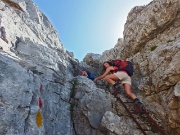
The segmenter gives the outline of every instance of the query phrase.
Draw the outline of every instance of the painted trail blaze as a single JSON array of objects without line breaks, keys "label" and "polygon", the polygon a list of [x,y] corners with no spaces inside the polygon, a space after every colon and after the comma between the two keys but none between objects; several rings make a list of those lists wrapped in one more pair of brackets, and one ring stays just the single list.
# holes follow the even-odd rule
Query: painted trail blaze
[{"label": "painted trail blaze", "polygon": [[38,103],[38,104],[41,110],[42,106],[42,102],[41,98],[39,98]]},{"label": "painted trail blaze", "polygon": [[39,109],[36,116],[36,123],[38,127],[38,128],[42,126],[43,122],[42,120],[42,116],[40,110],[41,109]]}]

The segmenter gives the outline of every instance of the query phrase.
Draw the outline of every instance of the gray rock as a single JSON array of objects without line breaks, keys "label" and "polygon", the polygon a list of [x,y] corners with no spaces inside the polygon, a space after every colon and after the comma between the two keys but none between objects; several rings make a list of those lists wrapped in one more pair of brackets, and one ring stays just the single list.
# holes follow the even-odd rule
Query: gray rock
[{"label": "gray rock", "polygon": [[96,68],[99,68],[99,62],[101,55],[97,54],[89,53],[84,57],[83,62],[84,62],[88,65]]},{"label": "gray rock", "polygon": [[[98,76],[103,73],[103,62],[110,59],[120,59],[129,60],[134,63],[135,73],[132,79],[132,90],[146,106],[154,119],[162,126],[169,135],[179,134],[179,110],[180,106],[179,101],[179,70],[180,64],[179,60],[180,54],[180,29],[179,0],[156,0],[145,6],[139,6],[132,9],[128,15],[125,26],[123,39],[119,39],[114,48],[105,51],[102,55],[90,53],[85,56],[83,63],[74,58],[73,53],[66,51],[61,42],[56,31],[48,19],[37,7],[31,0],[2,0],[0,3],[0,27],[5,29],[1,30],[0,45],[4,48],[0,52],[0,130],[0,134],[5,134],[9,135],[16,134],[25,134],[29,135],[36,134],[71,135],[75,134],[84,135],[107,135],[124,134],[122,135],[142,134],[127,115],[123,107],[111,96],[109,92],[111,88],[104,80],[96,82],[94,82],[85,77],[79,76],[77,71],[78,65]],[[42,127],[38,128],[36,122],[36,116],[39,109],[42,115],[43,121]],[[42,108],[38,107],[38,99],[42,99]],[[128,100],[124,92],[121,96],[123,101]],[[78,81],[78,84],[73,84],[74,80]],[[9,45],[7,41],[12,42]],[[74,75],[78,77],[73,79]],[[151,135],[152,131],[147,133]]]},{"label": "gray rock", "polygon": [[[180,68],[179,70],[180,64],[179,58],[180,46],[180,19],[179,10],[180,4],[178,0],[168,0],[170,1],[162,0],[156,0],[145,6],[138,6],[132,9],[128,15],[126,23],[124,29],[124,35],[123,39],[118,39],[118,43],[112,49],[104,51],[99,60],[101,66],[104,61],[112,59],[118,59],[129,60],[133,62],[134,66],[135,72],[132,78],[132,90],[137,96],[141,98],[143,102],[149,109],[151,113],[155,114],[154,118],[157,117],[160,124],[164,127],[166,127],[166,123],[170,127],[165,129],[167,129],[168,134],[178,134],[180,128],[177,120],[179,116],[178,111],[179,113],[178,105],[179,107],[178,85],[180,80],[179,76]],[[102,87],[103,82],[98,82],[97,86],[106,89]],[[92,60],[87,63],[92,63],[96,60]]]},{"label": "gray rock", "polygon": [[174,95],[178,97],[180,97],[180,82],[178,82],[174,88]]},{"label": "gray rock", "polygon": [[[47,18],[39,10],[31,0],[14,0],[13,2],[7,1],[0,1],[1,6],[7,4],[8,6],[5,11],[1,11],[2,17],[7,19],[2,19],[1,27],[8,28],[5,32],[6,36],[3,40],[6,38],[11,41],[13,46],[4,42],[0,39],[1,46],[4,48],[0,55],[0,95],[0,134],[5,134],[9,135],[16,134],[25,134],[29,135],[36,134],[59,134],[73,135],[74,133],[70,112],[70,102],[71,84],[70,82],[73,76],[74,69],[73,66],[77,63],[73,56],[69,55],[61,44],[56,32]],[[36,116],[39,109],[42,115],[43,121],[42,125],[39,129],[36,123]],[[39,97],[42,101],[42,109],[38,105]]]},{"label": "gray rock", "polygon": [[[100,130],[99,129],[100,124],[103,116],[106,111],[110,111],[112,110],[111,105],[111,99],[105,91],[101,89],[96,88],[94,82],[87,78],[82,76],[79,76],[74,79],[77,81],[78,85],[76,86],[75,93],[75,105],[73,113],[73,122],[75,126],[75,130],[77,134],[83,135],[86,134],[90,134],[91,132],[95,132],[92,134],[96,135],[101,133],[102,134]],[[80,123],[80,121],[83,121],[83,124]]]},{"label": "gray rock", "polygon": [[[140,130],[136,129],[136,126],[131,119],[127,119],[129,118],[123,116],[119,117],[119,116],[109,111],[107,111],[103,117],[102,120],[101,124],[101,128],[106,130],[106,133],[110,134],[109,135],[113,134],[118,135],[132,135],[130,134],[137,135],[142,134]],[[150,132],[149,134],[151,134]]]}]

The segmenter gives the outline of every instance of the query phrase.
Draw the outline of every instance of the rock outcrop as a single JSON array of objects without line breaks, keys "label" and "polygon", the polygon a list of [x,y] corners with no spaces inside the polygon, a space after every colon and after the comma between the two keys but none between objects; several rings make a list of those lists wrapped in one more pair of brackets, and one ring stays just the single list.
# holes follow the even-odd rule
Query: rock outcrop
[{"label": "rock outcrop", "polygon": [[[1,31],[0,46],[4,48],[0,53],[0,127],[0,134],[12,135],[13,134],[25,134],[29,135],[36,134],[63,134],[72,135],[74,132],[70,114],[70,96],[72,84],[71,81],[74,75],[74,68],[77,64],[77,61],[66,50],[62,45],[55,30],[47,18],[35,5],[31,0],[2,0],[0,3],[0,19]],[[42,122],[37,115],[39,109],[42,117]],[[38,127],[36,123],[40,123],[41,127]],[[2,32],[2,27],[5,28]],[[6,32],[5,37],[3,32]]]},{"label": "rock outcrop", "polygon": [[74,82],[76,82],[76,86],[74,88],[75,92],[74,96],[74,100],[73,105],[74,103],[73,114],[73,118],[75,129],[76,134],[81,135],[86,135],[84,134],[91,135],[103,135],[102,131],[99,130],[100,125],[102,118],[104,115],[106,111],[112,111],[112,106],[111,97],[110,93],[105,93],[105,91],[103,89],[97,88],[94,82],[89,79],[85,77],[78,77],[74,79]]},{"label": "rock outcrop", "polygon": [[[155,112],[159,119],[163,120],[164,126],[169,132],[169,134],[179,134],[180,125],[179,124],[179,116],[180,96],[175,95],[176,87],[180,80],[180,63],[179,59],[180,55],[180,16],[179,12],[180,8],[180,2],[175,0],[164,0],[162,1],[158,0],[152,2],[145,7],[135,8],[130,12],[125,25],[124,36],[124,54],[120,57],[128,58],[134,62],[136,69],[135,84],[137,87],[145,96],[144,101],[151,111]],[[131,57],[129,57],[127,52],[131,52]]]},{"label": "rock outcrop", "polygon": [[121,41],[121,45],[119,46],[116,45],[113,49],[105,51],[99,60],[100,63],[107,60],[112,59],[124,59],[132,61],[134,64],[135,70],[135,74],[132,78],[134,92],[140,97],[141,97],[144,103],[157,118],[161,121],[162,125],[168,134],[175,135],[180,134],[179,130],[180,130],[179,112],[180,100],[179,92],[180,92],[179,86],[180,78],[180,60],[179,62],[180,54],[180,0],[157,0],[152,2],[146,6],[142,6],[133,8],[128,15],[124,30],[124,37]]},{"label": "rock outcrop", "polygon": [[[165,130],[168,135],[180,135],[180,63],[179,59],[180,55],[180,4],[179,0],[156,0],[145,6],[141,6],[133,8],[128,15],[124,31],[124,39],[120,38],[113,49],[105,51],[102,55],[90,53],[86,55],[82,63],[74,58],[73,53],[69,52],[63,47],[56,31],[48,19],[36,6],[31,0],[0,0],[0,48],[0,87],[0,134],[12,135],[13,134],[25,134],[30,135],[34,134],[73,135],[123,135],[142,134],[135,124],[129,117],[124,109],[110,93],[111,87],[103,80],[94,82],[83,76],[78,76],[78,65],[91,72],[98,77],[103,71],[102,63],[107,60],[114,59],[126,59],[134,62],[135,73],[132,79],[133,92],[140,98],[148,109],[152,116]],[[129,101],[124,92],[120,94],[123,101]],[[149,135],[154,133],[148,132]]]},{"label": "rock outcrop", "polygon": [[[95,83],[89,79],[85,77],[81,76],[77,76],[73,81],[73,93],[71,96],[71,101],[73,109],[71,110],[71,114],[73,121],[75,133],[79,135],[120,135],[129,134],[127,135],[134,134],[141,134],[141,132],[136,126],[132,119],[130,119],[127,115],[127,113],[122,106],[121,106],[117,103],[116,98],[113,97],[108,90],[106,91],[105,89],[97,88],[98,83]],[[124,101],[128,99],[127,98],[124,93],[122,97]]]}]

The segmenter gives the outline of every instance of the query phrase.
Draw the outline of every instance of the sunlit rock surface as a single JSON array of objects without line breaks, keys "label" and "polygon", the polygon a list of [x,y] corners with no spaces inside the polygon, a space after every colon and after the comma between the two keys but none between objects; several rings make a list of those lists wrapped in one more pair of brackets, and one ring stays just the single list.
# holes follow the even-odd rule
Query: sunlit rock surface
[{"label": "sunlit rock surface", "polygon": [[[88,53],[80,64],[74,57],[73,53],[66,50],[61,43],[56,31],[48,19],[36,6],[31,0],[0,0],[0,47],[4,48],[0,50],[0,134],[12,135],[13,134],[25,134],[30,135],[34,134],[73,135],[138,135],[142,134],[122,106],[110,93],[112,89],[104,80],[94,82],[85,77],[79,76],[78,67],[81,67],[97,76],[104,72],[102,62],[112,59],[126,59],[134,62],[135,73],[132,79],[133,92],[138,96],[148,109],[152,117],[164,128],[166,133],[170,135],[180,135],[180,71],[180,17],[179,10],[180,4],[179,0],[156,0],[145,6],[139,6],[132,9],[129,13],[124,29],[124,37],[119,39],[113,49],[104,51],[102,55],[98,54]],[[124,92],[120,94],[122,101],[132,101],[126,97]],[[42,123],[37,115],[39,109],[42,117]],[[39,128],[37,123],[43,124]],[[151,130],[148,135],[154,134]],[[133,108],[133,105],[128,106]]]},{"label": "sunlit rock surface", "polygon": [[[35,5],[31,0],[16,0],[12,1],[8,0],[0,0],[0,26],[5,28],[5,32],[1,30],[0,46],[4,49],[0,51],[0,125],[0,134],[5,134],[9,135],[18,134],[25,134],[29,135],[36,134],[72,135],[74,132],[70,114],[70,94],[72,85],[71,81],[74,75],[74,68],[77,64],[77,62],[73,57],[73,55],[67,52],[62,45],[55,30],[47,18]],[[36,121],[37,113],[39,109],[42,116],[42,126],[38,128]],[[42,108],[38,103],[40,98],[42,102]]]},{"label": "sunlit rock surface", "polygon": [[140,97],[151,113],[153,113],[160,122],[167,133],[172,135],[176,135],[180,134],[180,120],[179,122],[180,114],[180,98],[179,94],[180,90],[179,88],[180,76],[180,16],[180,0],[156,0],[145,6],[136,7],[131,10],[128,15],[124,30],[124,39],[119,39],[117,45],[113,48],[104,52],[99,60],[101,64],[102,63],[107,60],[114,59],[121,59],[133,61],[135,69],[135,73],[132,79],[133,84],[132,84],[134,93],[135,93]]}]

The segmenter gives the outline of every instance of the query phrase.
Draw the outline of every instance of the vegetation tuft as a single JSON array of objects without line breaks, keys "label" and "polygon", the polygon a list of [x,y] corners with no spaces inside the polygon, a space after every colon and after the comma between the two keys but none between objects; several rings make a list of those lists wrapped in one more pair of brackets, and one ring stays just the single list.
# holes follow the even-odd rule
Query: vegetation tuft
[{"label": "vegetation tuft", "polygon": [[72,119],[73,117],[74,113],[73,115],[73,109],[75,105],[76,104],[72,103],[70,105],[70,114]]},{"label": "vegetation tuft", "polygon": [[78,85],[78,81],[76,80],[75,79],[72,85],[71,94],[70,93],[71,98],[74,98],[75,94],[76,86]]},{"label": "vegetation tuft", "polygon": [[[74,80],[72,84],[72,87],[70,95],[71,98],[74,98],[75,94],[76,86],[78,85],[78,81],[76,80]],[[69,107],[70,111],[71,119],[72,119],[74,114],[73,113],[73,109],[75,105],[73,102],[71,103],[70,104],[70,109]]]},{"label": "vegetation tuft", "polygon": [[153,51],[158,47],[155,45],[151,47],[151,51]]},{"label": "vegetation tuft", "polygon": [[172,42],[174,41],[169,39],[167,42],[168,43]]}]

